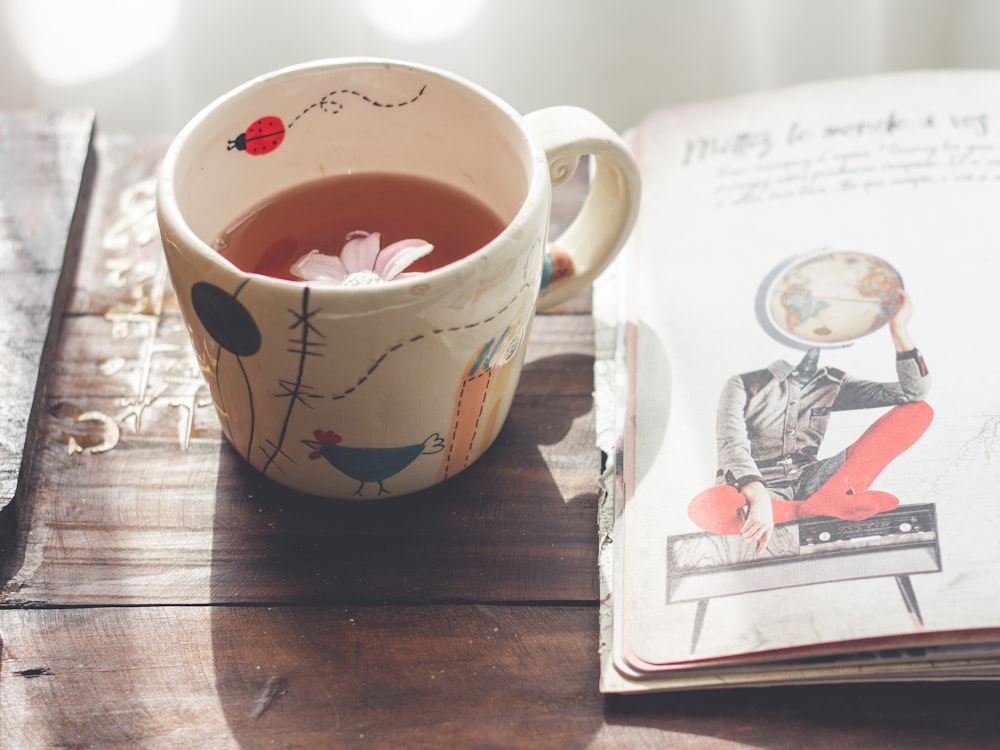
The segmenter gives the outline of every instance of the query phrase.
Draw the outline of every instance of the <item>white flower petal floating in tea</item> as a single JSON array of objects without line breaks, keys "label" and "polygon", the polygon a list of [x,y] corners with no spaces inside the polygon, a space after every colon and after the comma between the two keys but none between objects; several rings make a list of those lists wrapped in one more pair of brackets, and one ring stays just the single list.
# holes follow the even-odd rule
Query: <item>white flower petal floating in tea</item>
[{"label": "white flower petal floating in tea", "polygon": [[433,252],[433,245],[421,239],[411,239],[401,240],[381,249],[381,235],[377,232],[354,231],[349,234],[339,256],[328,255],[315,249],[298,259],[291,267],[291,273],[296,278],[320,284],[351,286],[366,286],[413,275],[417,272],[406,273],[405,269],[417,260]]}]

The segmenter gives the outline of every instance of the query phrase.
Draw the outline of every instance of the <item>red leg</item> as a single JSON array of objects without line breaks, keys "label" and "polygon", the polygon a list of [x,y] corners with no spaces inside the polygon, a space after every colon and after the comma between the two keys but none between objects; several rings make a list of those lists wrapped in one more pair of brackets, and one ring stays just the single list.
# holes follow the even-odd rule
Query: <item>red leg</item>
[{"label": "red leg", "polygon": [[869,492],[868,488],[889,463],[914,444],[928,427],[933,417],[933,409],[924,402],[914,402],[895,407],[877,420],[847,449],[847,461],[812,496],[799,504],[799,517],[828,516],[850,520],[861,520],[879,512],[890,510],[898,506],[898,499],[884,492]]}]

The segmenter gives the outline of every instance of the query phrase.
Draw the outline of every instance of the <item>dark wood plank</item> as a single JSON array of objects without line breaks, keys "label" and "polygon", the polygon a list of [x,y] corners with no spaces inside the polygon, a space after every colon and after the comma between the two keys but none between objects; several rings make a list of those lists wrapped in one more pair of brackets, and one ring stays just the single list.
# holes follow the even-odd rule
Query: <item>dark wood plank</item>
[{"label": "dark wood plank", "polygon": [[992,747],[1000,730],[1000,717],[994,709],[1000,690],[996,683],[854,685],[780,689],[749,689],[602,698],[597,691],[596,613],[595,607],[528,607],[437,605],[425,607],[159,607],[0,611],[0,631],[4,638],[0,676],[0,734],[5,748],[94,747],[330,748],[345,747],[466,748],[630,748],[677,747],[704,750],[832,748],[915,750]]},{"label": "dark wood plank", "polygon": [[47,382],[44,376],[75,265],[80,236],[86,216],[87,199],[93,168],[91,149],[95,117],[89,109],[57,113],[27,112],[0,112],[0,276],[5,284],[0,300],[0,349],[4,354],[0,375],[0,535],[10,524],[9,513],[3,512],[19,493],[19,480],[32,456],[31,416],[34,403],[44,403]]},{"label": "dark wood plank", "polygon": [[4,635],[4,657],[0,670],[0,734],[6,747],[345,747],[559,747],[539,740],[547,736],[576,744],[599,730],[601,698],[593,689],[596,678],[593,640],[597,609],[436,606],[432,607],[152,608],[41,610],[0,610],[0,630]]}]

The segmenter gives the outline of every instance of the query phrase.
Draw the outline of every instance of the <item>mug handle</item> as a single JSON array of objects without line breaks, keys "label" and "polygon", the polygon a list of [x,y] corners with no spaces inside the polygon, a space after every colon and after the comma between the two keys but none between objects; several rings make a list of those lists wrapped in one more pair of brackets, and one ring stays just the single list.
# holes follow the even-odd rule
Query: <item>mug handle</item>
[{"label": "mug handle", "polygon": [[566,230],[555,241],[550,240],[546,257],[547,267],[537,305],[538,310],[548,309],[569,299],[588,286],[613,260],[627,240],[636,219],[640,202],[641,186],[637,162],[620,137],[609,126],[588,110],[572,106],[557,106],[530,113],[524,118],[528,131],[544,151],[549,163],[550,178],[554,188],[572,177],[582,156],[591,156],[593,164],[589,191],[578,214]]}]

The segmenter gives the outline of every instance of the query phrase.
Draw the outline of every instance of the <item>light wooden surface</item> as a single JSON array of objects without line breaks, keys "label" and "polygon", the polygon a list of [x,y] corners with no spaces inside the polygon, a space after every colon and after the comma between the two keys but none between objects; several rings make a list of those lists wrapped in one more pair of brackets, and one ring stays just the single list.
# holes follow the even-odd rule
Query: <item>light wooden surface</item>
[{"label": "light wooden surface", "polygon": [[50,317],[60,318],[66,297],[65,285],[71,282],[94,169],[91,147],[94,116],[89,110],[56,113],[26,112],[16,116],[0,116],[0,277],[4,289],[0,295],[0,349],[3,353],[3,364],[0,368],[0,513],[16,497],[23,459],[30,460],[31,454],[22,450],[30,439],[29,428],[36,389],[44,399],[45,378],[39,379],[44,354],[50,355],[54,341],[48,339]]},{"label": "light wooden surface", "polygon": [[[167,139],[97,137],[95,171],[81,231],[79,257],[53,330],[56,346],[42,371],[41,406],[34,416],[20,495],[0,517],[10,532],[0,548],[0,748],[328,748],[332,747],[481,748],[975,748],[989,746],[998,737],[997,688],[993,683],[870,685],[602,697],[598,691],[597,482],[602,458],[595,448],[592,398],[593,330],[586,296],[537,321],[512,415],[498,442],[476,466],[436,490],[375,503],[340,503],[296,495],[259,478],[224,443],[191,357],[165,275],[153,217],[151,181]],[[32,113],[0,114],[0,132],[23,132],[25,150],[70,149],[72,156],[37,155],[68,166],[43,177],[54,195],[80,193],[89,126],[59,134]],[[5,201],[4,236],[20,236],[22,227],[43,225],[66,237],[67,213],[44,200],[13,213]],[[15,172],[0,172],[0,196],[21,184]],[[4,470],[22,461],[20,454],[5,458]]]}]

